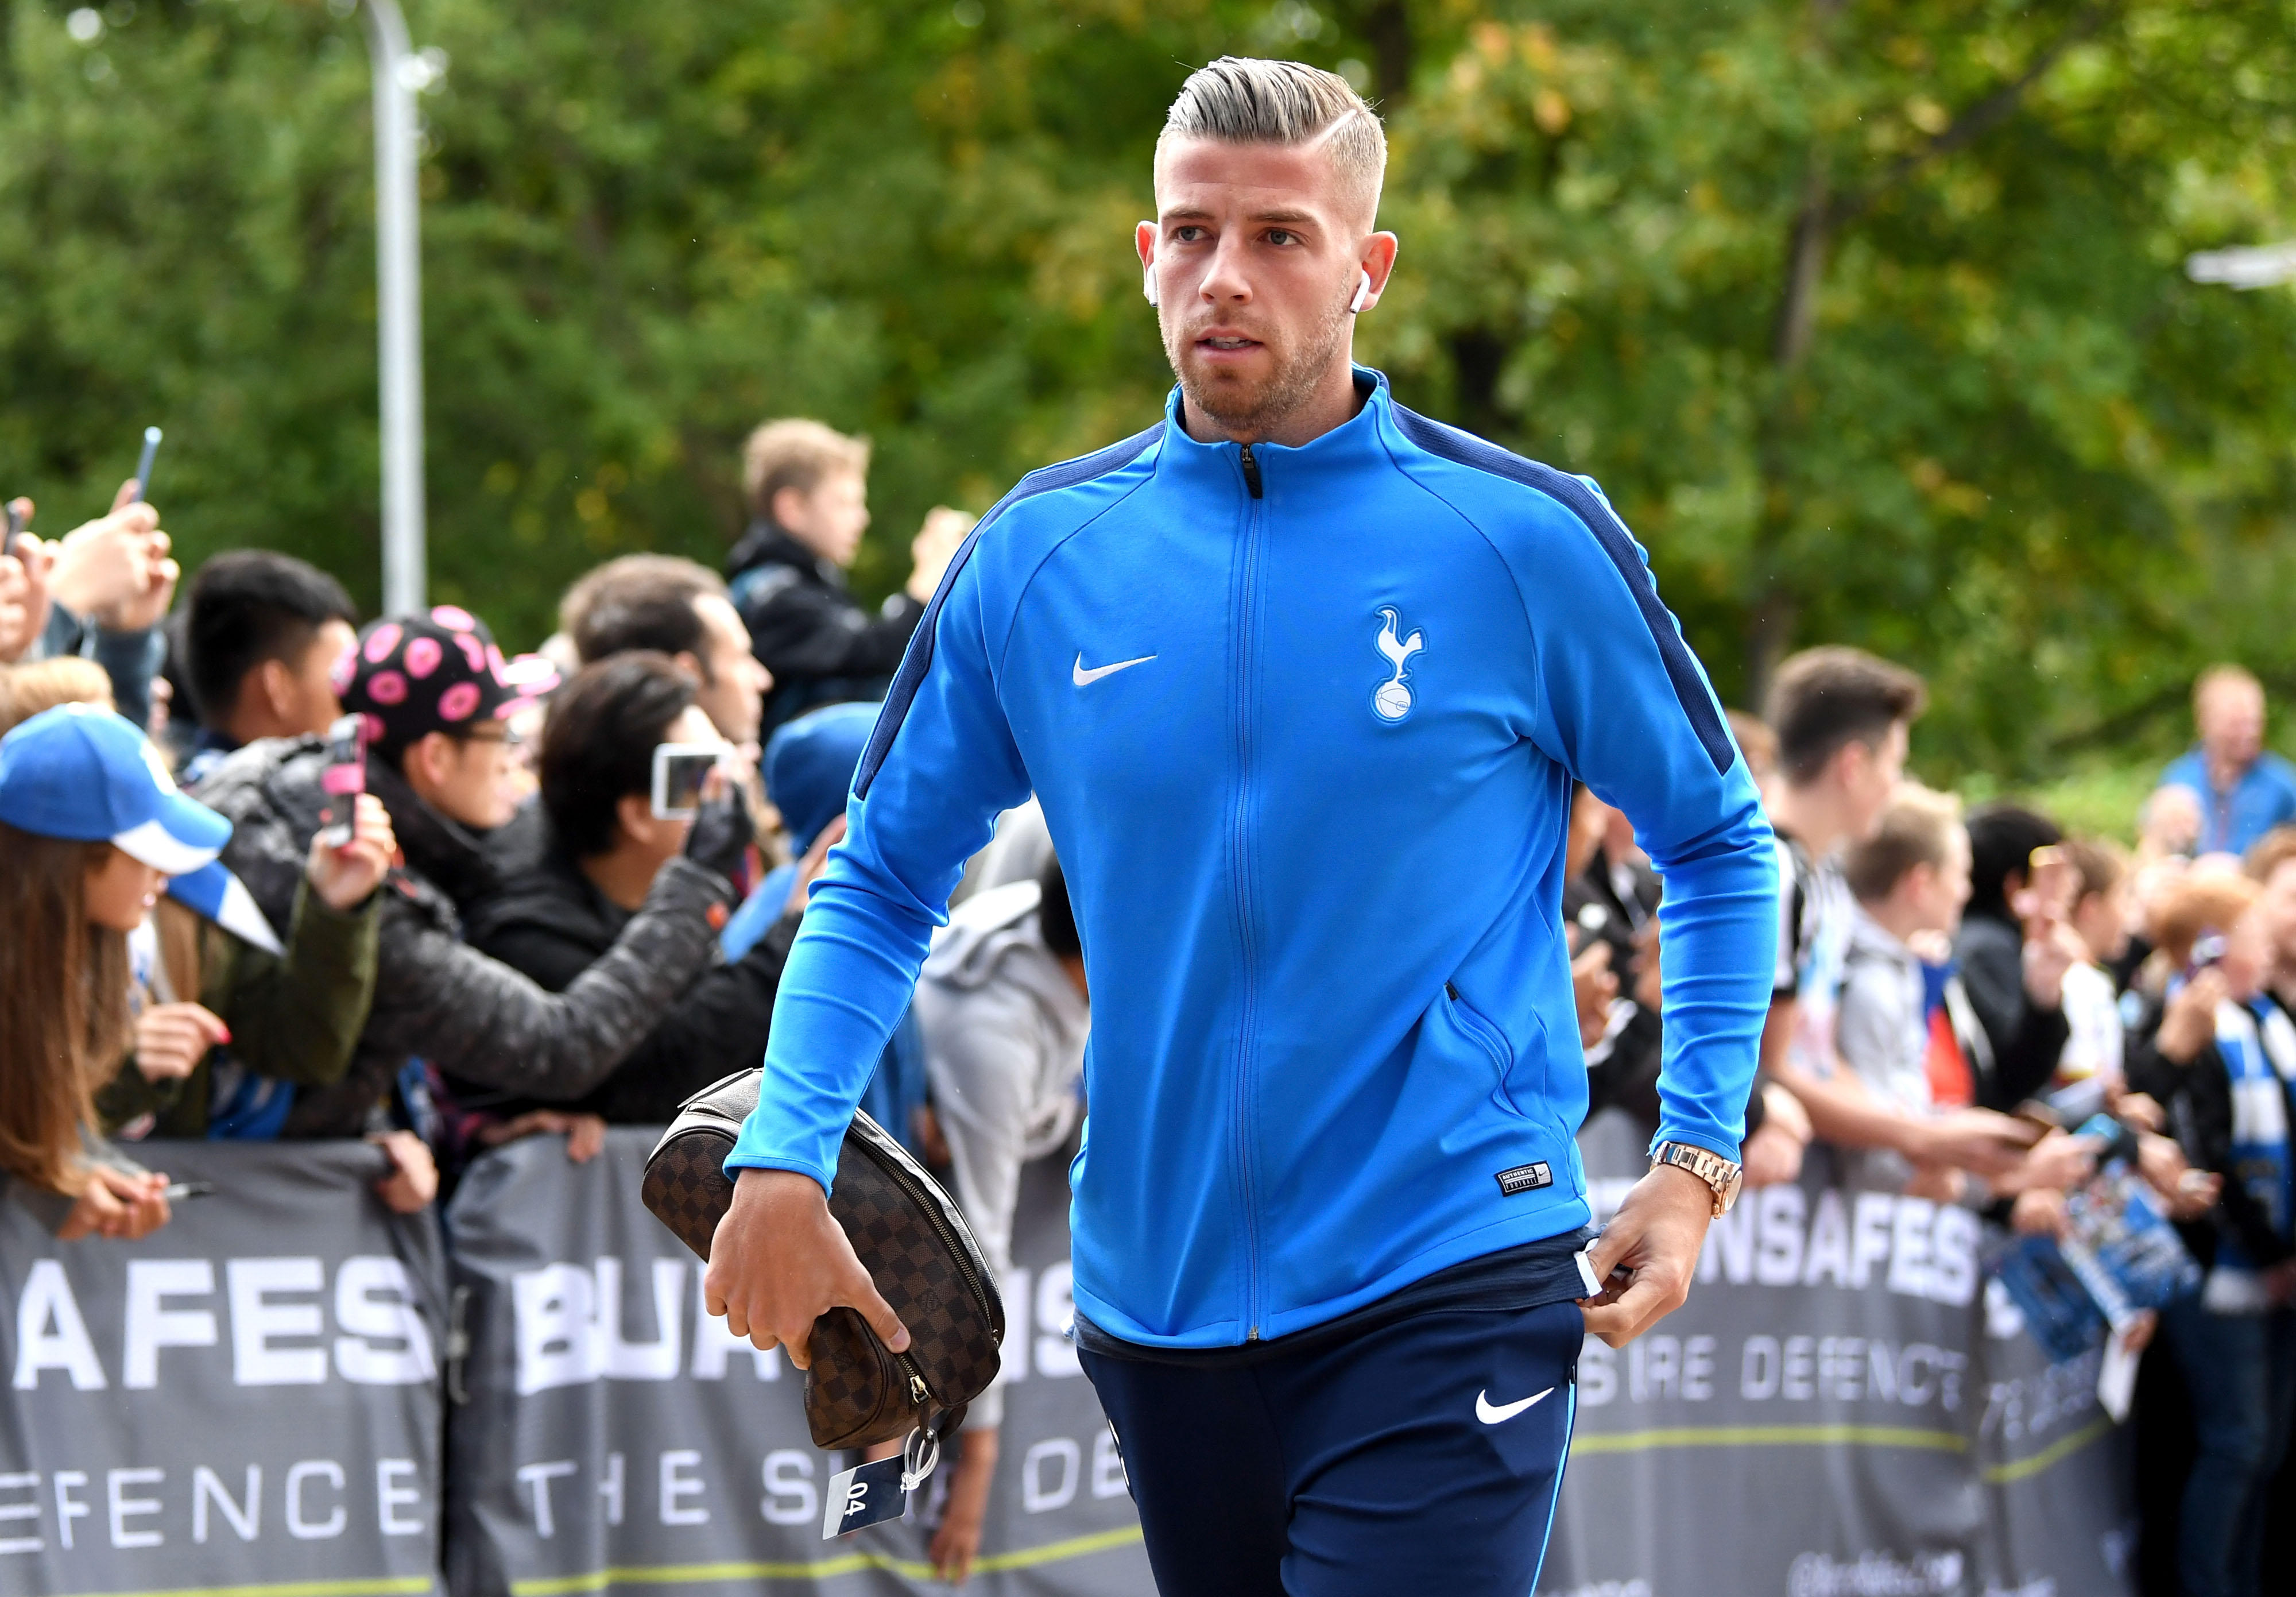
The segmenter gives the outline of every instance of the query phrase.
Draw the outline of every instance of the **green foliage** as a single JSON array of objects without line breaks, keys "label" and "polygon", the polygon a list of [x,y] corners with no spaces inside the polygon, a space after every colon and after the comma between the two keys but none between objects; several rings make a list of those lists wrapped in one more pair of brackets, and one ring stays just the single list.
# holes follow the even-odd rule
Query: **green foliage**
[{"label": "green foliage", "polygon": [[[1464,0],[1168,0],[651,1],[419,0],[410,24],[452,67],[425,102],[424,289],[433,587],[531,644],[568,580],[600,557],[646,547],[716,557],[739,525],[738,442],[764,416],[809,413],[877,440],[865,589],[900,580],[909,532],[935,501],[982,508],[1022,472],[1144,425],[1168,383],[1129,247],[1160,114],[1186,66],[1223,52],[1297,54],[1374,82],[1395,143],[1385,218],[1405,240],[1398,280],[1362,339],[1408,402],[1604,482],[1728,698],[1744,702],[1779,651],[1821,638],[1864,642],[1928,672],[1938,701],[1917,746],[1924,770],[2026,780],[2099,750],[2173,745],[2192,669],[2226,654],[2296,689],[2296,640],[2283,620],[2296,471],[2296,292],[2194,286],[2180,271],[2188,251],[2296,235],[2296,9],[2285,0],[1744,0],[1470,5]],[[279,0],[112,0],[99,38],[76,40],[62,4],[5,0],[0,42],[0,487],[40,497],[51,534],[101,507],[148,420],[169,428],[155,494],[189,558],[244,542],[291,548],[377,593],[372,174],[365,59],[356,18]]]}]

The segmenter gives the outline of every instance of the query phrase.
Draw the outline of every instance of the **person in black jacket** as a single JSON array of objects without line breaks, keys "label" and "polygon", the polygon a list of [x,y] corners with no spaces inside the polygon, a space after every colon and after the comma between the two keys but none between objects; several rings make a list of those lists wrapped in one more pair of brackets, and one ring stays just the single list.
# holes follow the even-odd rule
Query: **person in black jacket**
[{"label": "person in black jacket", "polygon": [[2164,1001],[2152,1003],[2132,1038],[2126,1068],[2129,1086],[2159,1100],[2191,1164],[2223,1178],[2215,1208],[2178,1229],[2206,1273],[2202,1293],[2164,1309],[2161,1322],[2190,1393],[2199,1453],[2183,1492],[2177,1542],[2179,1588],[2190,1597],[2257,1593],[2267,1506],[2296,1420],[2296,1227],[2291,1224],[2290,1076],[2296,1074],[2296,1025],[2264,989],[2272,943],[2253,883],[2218,873],[2184,881],[2162,900],[2152,923],[2161,949],[2181,972]]},{"label": "person in black jacket", "polygon": [[[2087,959],[2087,951],[2059,918],[2029,929],[2018,908],[2029,884],[2029,864],[2034,850],[2062,842],[2062,833],[2054,822],[2030,810],[2005,803],[1980,808],[1967,821],[1972,857],[1972,891],[1954,950],[1964,991],[1989,1043],[1994,1069],[1980,1082],[1980,1106],[2008,1113],[2045,1088],[2057,1066],[2070,1033],[2062,1009],[2062,968]],[[2055,947],[2040,947],[2032,932]]]},{"label": "person in black jacket", "polygon": [[870,519],[866,503],[867,443],[809,420],[786,419],[766,424],[750,435],[744,450],[744,487],[753,521],[729,556],[726,573],[733,600],[750,634],[752,652],[774,679],[760,737],[810,708],[840,702],[882,699],[945,569],[973,523],[972,516],[940,506],[931,513],[912,545],[913,569],[903,590],[890,597],[875,618],[849,592],[845,580]]},{"label": "person in black jacket", "polygon": [[[654,815],[650,787],[653,750],[658,744],[718,741],[690,677],[664,654],[633,650],[587,666],[561,690],[552,705],[537,761],[546,837],[540,859],[466,911],[466,934],[473,946],[554,992],[564,991],[611,949],[647,899],[661,869],[685,852],[693,821]],[[459,1102],[485,1105],[496,1122],[479,1140],[491,1143],[529,1130],[584,1130],[560,1123],[560,1116],[578,1113],[619,1124],[663,1124],[691,1093],[761,1058],[778,980],[800,918],[806,874],[776,924],[738,960],[713,963],[656,1011],[651,1028],[610,1074],[578,1099],[540,1108],[532,1099],[485,1098],[449,1079]],[[578,1157],[595,1142],[594,1127],[571,1147]]]}]

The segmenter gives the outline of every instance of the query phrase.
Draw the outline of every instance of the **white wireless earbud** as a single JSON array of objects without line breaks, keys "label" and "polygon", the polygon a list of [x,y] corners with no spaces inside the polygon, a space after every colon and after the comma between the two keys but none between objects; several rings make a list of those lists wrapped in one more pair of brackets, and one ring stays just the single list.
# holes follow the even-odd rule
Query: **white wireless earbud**
[{"label": "white wireless earbud", "polygon": [[1359,282],[1358,286],[1348,308],[1350,313],[1360,313],[1365,307],[1372,291],[1372,284],[1367,269],[1359,269]]},{"label": "white wireless earbud", "polygon": [[1159,293],[1155,272],[1152,265],[1144,268],[1143,293],[1147,302],[1152,306],[1159,304]]}]

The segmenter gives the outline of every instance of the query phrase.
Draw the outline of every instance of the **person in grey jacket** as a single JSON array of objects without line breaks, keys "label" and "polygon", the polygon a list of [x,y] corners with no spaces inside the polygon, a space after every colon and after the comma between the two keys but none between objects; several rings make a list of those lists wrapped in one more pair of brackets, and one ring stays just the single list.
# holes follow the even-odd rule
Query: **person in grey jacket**
[{"label": "person in grey jacket", "polygon": [[[685,857],[669,861],[610,951],[557,993],[463,943],[460,912],[499,880],[485,843],[513,813],[504,779],[510,750],[504,718],[522,704],[500,677],[500,657],[481,625],[460,609],[440,605],[429,617],[371,623],[340,687],[346,708],[370,717],[366,786],[388,809],[404,855],[383,890],[375,998],[348,1074],[339,1084],[300,1095],[283,1130],[286,1136],[356,1136],[373,1129],[410,1058],[505,1096],[561,1103],[590,1092],[657,1025],[665,1010],[709,963],[717,919],[734,893],[726,870],[750,836],[738,804],[713,805],[695,825]],[[284,925],[308,842],[319,824],[328,749],[322,739],[261,740],[229,756],[198,792],[234,824],[225,858],[273,919]]]},{"label": "person in grey jacket", "polygon": [[[949,1148],[960,1205],[998,1280],[1009,1275],[1014,1214],[1023,1164],[1055,1152],[1070,1139],[1082,1116],[1081,1080],[1090,1014],[1080,943],[1059,860],[1048,855],[1037,877],[981,891],[957,907],[934,941],[915,990],[914,1006],[924,1036],[934,1114]],[[959,1579],[977,1546],[997,1451],[1004,1390],[994,1385],[972,1404],[945,1516],[932,1544],[932,1559],[946,1578]]]}]

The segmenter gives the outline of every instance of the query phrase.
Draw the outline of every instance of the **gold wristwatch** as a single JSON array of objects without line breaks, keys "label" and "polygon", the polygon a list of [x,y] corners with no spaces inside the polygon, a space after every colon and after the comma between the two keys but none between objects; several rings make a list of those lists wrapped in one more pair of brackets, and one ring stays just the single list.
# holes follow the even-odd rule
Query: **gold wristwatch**
[{"label": "gold wristwatch", "polygon": [[1713,1190],[1711,1215],[1720,1217],[1730,1210],[1740,1190],[1742,1179],[1742,1166],[1702,1148],[1676,1141],[1660,1143],[1652,1153],[1652,1165],[1671,1165],[1697,1177]]}]

